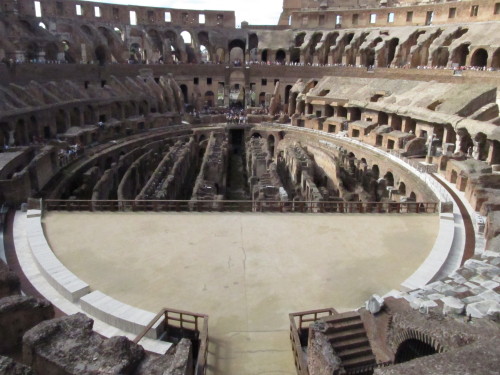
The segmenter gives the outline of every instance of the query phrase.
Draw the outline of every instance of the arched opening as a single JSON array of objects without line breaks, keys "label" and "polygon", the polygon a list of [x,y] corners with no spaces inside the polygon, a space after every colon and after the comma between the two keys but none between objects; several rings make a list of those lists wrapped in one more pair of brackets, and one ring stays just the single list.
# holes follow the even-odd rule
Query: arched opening
[{"label": "arched opening", "polygon": [[476,67],[486,67],[488,58],[488,54],[486,50],[481,48],[476,50],[473,54],[471,58],[471,64],[469,65]]},{"label": "arched opening", "polygon": [[225,50],[222,48],[217,48],[216,53],[216,63],[224,63],[225,61]]},{"label": "arched opening", "polygon": [[80,126],[81,124],[80,116],[80,112],[79,108],[75,107],[70,113],[70,116],[71,126]]},{"label": "arched opening", "polygon": [[289,102],[290,96],[290,92],[292,88],[292,85],[287,85],[285,88],[285,104],[288,104]]},{"label": "arched opening", "polygon": [[301,47],[303,44],[305,40],[306,33],[304,32],[300,32],[302,33],[297,34],[295,38],[295,47]]},{"label": "arched opening", "polygon": [[258,139],[262,138],[261,134],[259,133],[253,133],[251,137],[254,138],[260,138]]},{"label": "arched opening", "polygon": [[149,113],[149,104],[148,102],[144,100],[139,105],[139,115],[145,116],[146,115]]},{"label": "arched opening", "polygon": [[258,57],[257,58],[258,50],[258,42],[259,44],[258,36],[254,33],[253,33],[249,35],[248,42],[248,50],[250,55],[250,59],[253,61],[257,61]]},{"label": "arched opening", "polygon": [[370,67],[375,65],[375,50],[373,49],[367,49],[362,53],[363,65],[367,67]]},{"label": "arched opening", "polygon": [[69,63],[75,63],[76,61],[76,60],[72,52],[71,51],[71,46],[69,42],[65,40],[64,40],[60,43],[62,43],[63,53],[64,51],[64,56],[65,60]]},{"label": "arched opening", "polygon": [[432,61],[432,65],[434,66],[443,67],[447,66],[449,57],[449,51],[447,47],[439,47],[433,52]]},{"label": "arched opening", "polygon": [[27,136],[26,131],[26,124],[24,119],[19,119],[16,124],[15,133],[15,137],[16,145],[22,145],[26,144],[27,141],[26,136]]},{"label": "arched opening", "polygon": [[411,192],[409,196],[409,200],[414,201],[415,203],[416,199],[416,194],[413,192]]},{"label": "arched opening", "polygon": [[99,45],[95,50],[95,56],[100,65],[105,65],[105,64],[107,61],[107,52],[106,47],[102,46],[104,45]]},{"label": "arched opening", "polygon": [[275,147],[275,138],[272,134],[268,136],[268,148],[270,153],[272,157],[274,157]]},{"label": "arched opening", "polygon": [[129,48],[130,60],[131,60],[135,62],[140,62],[142,59],[141,52],[141,48],[139,44],[137,43],[132,43]]},{"label": "arched opening", "polygon": [[185,44],[187,44],[191,45],[192,43],[192,37],[189,31],[183,30],[180,35],[182,38]]},{"label": "arched opening", "polygon": [[259,105],[261,106],[265,106],[265,92],[261,92],[259,95]]},{"label": "arched opening", "polygon": [[178,62],[181,60],[181,56],[177,42],[177,35],[174,31],[170,30],[165,33],[165,38],[164,43],[166,47],[165,52],[166,54],[170,53],[171,59],[173,59],[169,62]]},{"label": "arched opening", "polygon": [[275,60],[276,62],[281,64],[285,62],[286,58],[286,52],[284,50],[280,49],[276,52],[276,58]]},{"label": "arched opening", "polygon": [[452,170],[451,175],[450,182],[454,184],[456,183],[458,176],[457,172],[454,170]]},{"label": "arched opening", "polygon": [[321,40],[323,36],[323,34],[321,33],[315,33],[311,39],[311,44],[310,42],[309,48],[308,63],[313,63],[313,58],[315,54],[317,45]]},{"label": "arched opening", "polygon": [[186,85],[185,84],[181,84],[180,86],[182,93],[185,105],[186,104],[188,103],[188,89]]},{"label": "arched opening", "polygon": [[92,36],[92,31],[90,27],[86,25],[82,25],[81,28],[82,31],[89,36]]},{"label": "arched opening", "polygon": [[267,62],[268,60],[268,50],[266,49],[264,49],[261,54],[261,61],[263,62]]},{"label": "arched opening", "polygon": [[214,93],[211,91],[207,91],[205,94],[204,98],[205,106],[209,107],[213,107],[214,103]]},{"label": "arched opening", "polygon": [[113,31],[117,34],[119,38],[123,40],[123,34],[121,30],[117,27],[114,27]]},{"label": "arched opening", "polygon": [[387,125],[388,123],[388,114],[384,112],[379,112],[378,117],[378,124],[381,125]]},{"label": "arched opening", "polygon": [[298,48],[292,48],[290,52],[290,62],[293,63],[300,63],[300,49]]},{"label": "arched opening", "polygon": [[376,165],[373,165],[371,169],[373,177],[378,180],[380,175],[380,173],[378,165],[374,164]]},{"label": "arched opening", "polygon": [[200,45],[199,51],[200,53],[201,62],[206,63],[210,61],[210,55],[208,50],[206,46],[204,45]]},{"label": "arched opening", "polygon": [[185,30],[183,31],[182,31],[180,35],[184,42],[184,44],[187,56],[187,62],[190,63],[196,63],[197,61],[197,57],[194,49],[194,45],[192,36],[190,32]]},{"label": "arched opening", "polygon": [[[39,130],[37,120],[35,116],[30,116],[29,127],[28,125],[29,133],[29,140],[32,141],[38,141],[39,139]],[[0,141],[0,145],[2,144]]]},{"label": "arched opening", "polygon": [[56,130],[57,134],[64,134],[66,131],[68,127],[66,121],[67,120],[66,113],[64,112],[65,111],[61,109],[57,112],[56,119]]},{"label": "arched opening", "polygon": [[244,40],[237,39],[231,40],[228,45],[228,49],[230,56],[230,61],[236,66],[240,66],[244,64],[245,62],[245,56],[244,52],[246,48],[246,44]]},{"label": "arched opening", "polygon": [[394,187],[394,178],[392,173],[391,172],[387,172],[384,176],[384,178],[386,181],[387,186],[391,186]]},{"label": "arched opening", "polygon": [[393,62],[395,55],[396,47],[397,47],[399,43],[399,39],[397,38],[393,38],[389,43],[388,48],[387,61],[387,65],[389,65]]},{"label": "arched opening", "polygon": [[457,64],[460,66],[465,66],[467,57],[469,53],[469,44],[462,44],[454,50],[452,62]]},{"label": "arched opening", "polygon": [[[235,84],[231,86],[229,100],[229,104],[231,108],[237,108],[241,109],[245,107],[245,89],[242,84],[236,83]],[[234,71],[233,74],[235,73]]]},{"label": "arched opening", "polygon": [[500,67],[500,48],[498,48],[494,53],[492,58],[491,67],[494,69],[499,69]]},{"label": "arched opening", "polygon": [[160,34],[157,30],[153,29],[152,29],[148,31],[149,40],[150,39],[152,43],[154,60],[158,60],[162,59],[163,53],[163,43]]},{"label": "arched opening", "polygon": [[34,42],[30,43],[29,43],[26,49],[25,55],[27,60],[31,61],[34,60],[38,60],[40,49],[40,47]]},{"label": "arched opening", "polygon": [[405,196],[406,194],[406,186],[404,182],[400,182],[398,189],[400,195]]},{"label": "arched opening", "polygon": [[324,43],[322,63],[327,65],[329,56],[331,49],[331,47],[336,45],[337,37],[338,39],[339,33],[337,32],[333,32],[335,33],[330,33],[328,34]]},{"label": "arched opening", "polygon": [[[348,119],[351,121],[357,121],[361,119],[361,109],[357,107],[354,107],[349,109],[350,118]],[[340,108],[345,108],[343,107],[338,107],[338,117],[347,117],[345,116],[341,116],[340,113]]]},{"label": "arched opening", "polygon": [[400,344],[396,352],[395,359],[395,364],[406,362],[414,359],[430,355],[437,353],[437,351],[430,345],[420,340],[414,339],[407,339]]},{"label": "arched opening", "polygon": [[46,60],[51,61],[57,61],[58,59],[59,48],[58,47],[55,43],[50,43],[46,45],[45,50],[45,56]]}]

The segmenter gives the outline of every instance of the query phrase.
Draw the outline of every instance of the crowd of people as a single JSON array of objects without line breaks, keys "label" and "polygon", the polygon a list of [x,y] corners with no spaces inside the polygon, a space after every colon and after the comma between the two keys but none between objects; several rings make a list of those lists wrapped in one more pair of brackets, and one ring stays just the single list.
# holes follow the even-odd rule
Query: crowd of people
[{"label": "crowd of people", "polygon": [[[236,59],[231,63],[235,67],[258,65],[265,66],[285,66],[308,67],[330,67],[351,68],[366,69],[371,71],[381,67],[373,65],[351,64],[331,64],[311,63],[299,62],[277,61],[263,61],[251,60],[243,63],[241,59]],[[415,68],[408,64],[400,66],[388,65],[383,68],[398,69],[438,70],[444,70],[465,71],[469,70],[476,71],[496,71],[500,68],[481,66],[471,66],[467,65],[461,66],[436,66],[420,65]],[[25,60],[15,59],[17,60],[3,58],[0,62],[10,67],[16,64],[70,64],[65,60],[43,60],[35,59]],[[164,62],[141,61],[143,62],[133,62],[151,65],[162,64]],[[225,64],[222,62],[218,62],[202,61],[197,64]],[[80,64],[100,64],[96,61],[89,61],[87,62],[80,62]],[[188,64],[194,64],[192,63],[185,63],[178,61],[172,63],[177,65]],[[132,62],[128,61],[126,62],[130,64]],[[117,64],[115,61],[113,64]]]},{"label": "crowd of people", "polygon": [[247,124],[248,119],[246,111],[243,109],[232,108],[231,110],[230,108],[226,114],[226,120],[227,124]]},{"label": "crowd of people", "polygon": [[83,147],[80,143],[76,143],[68,147],[59,149],[58,155],[59,165],[63,166],[67,164],[74,159],[79,155],[83,153]]}]

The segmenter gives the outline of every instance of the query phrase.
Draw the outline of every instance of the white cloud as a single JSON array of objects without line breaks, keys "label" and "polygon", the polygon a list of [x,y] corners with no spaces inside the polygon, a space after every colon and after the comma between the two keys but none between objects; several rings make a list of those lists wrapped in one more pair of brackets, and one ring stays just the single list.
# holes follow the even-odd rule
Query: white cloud
[{"label": "white cloud", "polygon": [[[236,13],[236,22],[238,26],[243,21],[247,21],[251,24],[260,25],[277,25],[279,17],[282,10],[282,0],[253,0],[249,1],[213,0],[105,0],[106,3],[122,4],[160,7],[186,9],[209,10],[234,10]],[[99,1],[97,0],[86,0],[89,1]]]}]

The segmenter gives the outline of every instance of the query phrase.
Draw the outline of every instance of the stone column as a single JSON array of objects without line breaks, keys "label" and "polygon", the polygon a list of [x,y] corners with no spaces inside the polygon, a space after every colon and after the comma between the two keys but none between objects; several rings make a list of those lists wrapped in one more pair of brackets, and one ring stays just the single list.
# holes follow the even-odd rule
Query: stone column
[{"label": "stone column", "polygon": [[460,147],[461,149],[462,134],[458,132],[456,132],[456,136],[455,147],[454,153],[458,153],[461,151]]},{"label": "stone column", "polygon": [[496,141],[492,141],[488,140],[489,145],[487,159],[486,158],[487,163],[491,165],[494,164],[500,164],[500,142]]}]

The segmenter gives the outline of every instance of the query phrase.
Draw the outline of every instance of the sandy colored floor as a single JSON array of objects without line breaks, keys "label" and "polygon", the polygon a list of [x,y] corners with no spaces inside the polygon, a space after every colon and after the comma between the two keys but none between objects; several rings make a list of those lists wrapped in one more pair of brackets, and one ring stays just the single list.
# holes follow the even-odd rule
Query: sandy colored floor
[{"label": "sandy colored floor", "polygon": [[438,215],[303,214],[121,213],[48,213],[44,219],[46,235],[53,250],[64,264],[95,290],[99,290],[123,302],[154,312],[166,307],[209,314],[210,351],[209,362],[215,375],[296,374],[288,334],[288,313],[333,306],[340,311],[359,307],[372,293],[383,294],[398,287],[423,261],[432,247],[439,227]]}]

